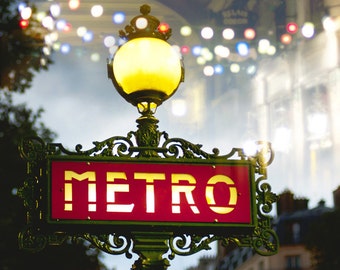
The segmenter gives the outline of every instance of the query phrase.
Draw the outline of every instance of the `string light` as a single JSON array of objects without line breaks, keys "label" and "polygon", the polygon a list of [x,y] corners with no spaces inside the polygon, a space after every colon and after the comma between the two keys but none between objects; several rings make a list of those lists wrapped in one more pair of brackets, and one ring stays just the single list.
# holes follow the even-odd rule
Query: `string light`
[{"label": "string light", "polygon": [[[216,69],[216,65],[211,63],[214,68],[213,74],[219,74],[219,72],[224,72],[226,66],[230,66],[231,72],[237,73],[241,70],[240,63],[234,63],[229,65],[230,58],[236,53],[246,59],[254,56],[254,54],[260,54],[264,57],[272,56],[276,54],[278,49],[282,50],[292,43],[294,34],[301,30],[302,37],[309,39],[315,36],[315,28],[314,24],[310,22],[306,22],[299,28],[298,24],[294,22],[288,22],[286,25],[286,32],[281,35],[277,43],[285,45],[280,47],[279,44],[272,44],[268,39],[264,38],[256,40],[256,31],[252,28],[245,28],[242,34],[231,28],[225,28],[221,33],[224,40],[229,41],[235,44],[234,52],[224,45],[209,43],[209,47],[204,48],[198,44],[194,46],[183,45],[178,48],[178,53],[187,55],[190,54],[196,58],[197,64],[202,65],[216,60],[216,62],[225,61],[225,63]],[[42,26],[53,32],[55,27],[59,32],[68,32],[72,30],[72,25],[68,22],[60,17],[62,13],[60,4],[55,3],[51,3],[49,10],[49,14],[42,12],[38,12],[34,17],[44,25]],[[63,53],[67,53],[71,51],[71,44],[64,45],[60,45],[58,33],[55,31],[54,37],[46,35],[45,40],[45,44],[55,50],[59,50]],[[32,9],[25,3],[21,3],[17,5],[22,20],[18,21],[20,26],[23,30],[29,26],[29,20],[32,15]],[[83,26],[79,26],[76,32],[78,37],[84,42],[88,43],[93,41],[95,33],[87,29]],[[103,44],[111,52],[125,41],[121,39],[116,39],[112,36],[107,36],[101,40]],[[200,34],[202,39],[207,40],[213,40],[215,33],[215,29],[211,27],[207,26],[201,29]],[[119,24],[125,22],[126,16],[124,12],[118,11],[112,14],[112,23]],[[102,5],[93,5],[89,13],[94,17],[99,17],[103,15],[104,9]],[[329,17],[323,17],[322,22],[325,30],[334,29],[334,21]],[[189,37],[193,32],[192,26],[185,25],[180,28],[180,34],[184,37]],[[68,0],[68,6],[70,10],[77,10],[80,6],[80,0]],[[141,18],[136,21],[136,27],[140,29],[144,29],[148,27],[148,23],[145,18]],[[165,32],[169,31],[170,27],[167,23],[161,23],[158,27],[158,32]],[[246,66],[242,62],[242,68],[247,74],[251,74],[254,68],[250,66]],[[232,41],[241,34],[248,42],[243,41],[238,38],[236,42]],[[254,47],[256,43],[258,48]]]}]

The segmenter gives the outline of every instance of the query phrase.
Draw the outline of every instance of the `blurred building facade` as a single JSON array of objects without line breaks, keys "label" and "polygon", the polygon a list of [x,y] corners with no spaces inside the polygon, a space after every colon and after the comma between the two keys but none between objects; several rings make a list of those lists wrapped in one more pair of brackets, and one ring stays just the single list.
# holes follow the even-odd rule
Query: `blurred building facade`
[{"label": "blurred building facade", "polygon": [[[323,196],[327,203],[333,203],[331,198],[325,196],[339,184],[337,165],[340,161],[340,126],[337,116],[340,112],[340,8],[337,0],[309,0],[287,1],[258,1],[258,18],[256,26],[257,41],[263,36],[277,43],[289,22],[293,21],[300,25],[313,22],[315,34],[309,38],[304,37],[301,32],[291,33],[292,39],[290,43],[277,45],[277,53],[273,56],[255,54],[245,59],[231,55],[241,64],[241,71],[247,69],[246,64],[253,60],[257,71],[250,75],[246,72],[230,73],[192,79],[194,83],[181,94],[191,101],[187,105],[189,114],[181,120],[175,118],[177,126],[182,124],[192,130],[200,129],[200,142],[208,142],[207,148],[216,147],[245,147],[247,141],[266,140],[271,142],[276,153],[274,163],[268,168],[272,186],[275,191],[281,188],[283,182],[296,193],[304,195],[308,184],[312,204],[316,205]],[[190,72],[191,60],[185,57],[185,62],[188,66],[188,79],[194,75]],[[331,22],[327,27],[325,21]]]},{"label": "blurred building facade", "polygon": [[[235,129],[241,130],[241,136],[234,135],[235,142],[242,146],[243,142],[259,139],[271,141],[276,154],[273,164],[268,167],[270,184],[276,192],[283,183],[295,193],[284,191],[281,195],[276,211],[277,216],[275,226],[281,243],[278,255],[266,257],[259,256],[249,248],[239,248],[232,250],[219,249],[218,263],[212,258],[203,258],[199,265],[190,270],[212,269],[227,270],[257,270],[312,269],[312,255],[306,249],[302,240],[308,229],[308,224],[323,214],[340,206],[339,168],[340,160],[340,123],[337,118],[340,113],[340,6],[339,0],[312,1],[314,0],[292,1],[286,0],[285,5],[285,19],[281,22],[283,26],[294,20],[300,25],[307,21],[313,22],[318,31],[314,37],[309,39],[303,38],[301,34],[296,34],[290,44],[275,57],[263,57],[257,59],[257,71],[251,78],[242,76],[226,79],[221,77],[209,78],[209,85],[216,88],[211,102],[213,109],[209,118],[215,126],[225,126]],[[267,1],[262,1],[259,30],[265,33],[270,25],[276,26],[276,35],[281,31],[275,16],[265,16],[273,13],[265,7]],[[310,192],[310,200],[303,198],[294,198],[294,194],[303,194],[307,187]],[[332,18],[332,25],[327,28],[323,24],[327,18]],[[310,201],[316,206],[308,209]],[[217,138],[215,142],[223,141],[223,138]],[[227,85],[226,80],[235,82]],[[329,193],[333,190],[333,199]],[[334,204],[334,208],[325,206]],[[239,107],[242,102],[245,106]],[[320,199],[325,198],[326,202]]]},{"label": "blurred building facade", "polygon": [[274,270],[313,270],[313,257],[310,251],[305,248],[305,240],[312,222],[317,222],[322,215],[335,209],[339,209],[340,191],[340,185],[333,193],[333,197],[335,208],[331,208],[326,206],[322,199],[316,207],[308,209],[308,199],[304,198],[296,198],[292,192],[287,190],[280,194],[280,198],[277,204],[277,211],[278,215],[275,219],[274,226],[276,232],[279,238],[280,244],[279,252],[275,255],[271,256],[262,256],[257,254],[250,248],[225,247],[219,246],[218,253],[216,258],[209,258],[205,257],[201,258],[197,267],[190,268],[189,270]]},{"label": "blurred building facade", "polygon": [[[340,160],[340,126],[336,116],[340,113],[340,98],[339,94],[340,84],[340,26],[340,10],[338,1],[324,1],[324,6],[336,23],[332,31],[322,31],[311,40],[304,39],[300,37],[295,38],[289,48],[278,57],[270,60],[259,61],[259,69],[256,76],[252,81],[252,104],[253,108],[250,113],[253,121],[253,131],[260,138],[268,138],[273,144],[274,148],[278,154],[274,163],[276,174],[282,175],[290,188],[294,187],[294,191],[303,193],[304,188],[307,184],[314,195],[325,194],[336,187],[339,182],[337,175],[337,166]],[[312,3],[317,1],[309,1],[310,7],[296,5],[296,21],[305,21],[312,20],[313,8]]]}]

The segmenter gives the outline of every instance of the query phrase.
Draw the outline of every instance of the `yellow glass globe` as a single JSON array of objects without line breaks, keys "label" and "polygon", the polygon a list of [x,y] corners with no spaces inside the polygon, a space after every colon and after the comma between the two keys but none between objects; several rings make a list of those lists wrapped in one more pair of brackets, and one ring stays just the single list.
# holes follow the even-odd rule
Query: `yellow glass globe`
[{"label": "yellow glass globe", "polygon": [[[130,97],[138,97],[139,103],[144,97],[148,100],[152,99],[152,95],[158,96],[158,99],[163,99],[156,102],[160,103],[171,96],[177,89],[181,81],[183,81],[183,72],[181,60],[179,56],[170,45],[165,41],[157,38],[147,37],[143,37],[130,40],[119,48],[114,56],[113,63],[113,74],[119,89],[117,89],[127,100]],[[128,101],[132,103],[138,103],[135,101]]]}]

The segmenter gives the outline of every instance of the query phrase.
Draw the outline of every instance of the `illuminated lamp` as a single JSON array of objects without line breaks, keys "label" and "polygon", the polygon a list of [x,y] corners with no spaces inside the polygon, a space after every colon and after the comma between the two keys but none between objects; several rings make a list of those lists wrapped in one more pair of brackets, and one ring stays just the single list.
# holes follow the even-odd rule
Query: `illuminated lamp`
[{"label": "illuminated lamp", "polygon": [[298,25],[294,22],[290,22],[288,23],[287,23],[286,27],[286,31],[291,34],[295,34],[298,30]]},{"label": "illuminated lamp", "polygon": [[159,20],[149,14],[151,8],[147,5],[143,5],[140,9],[141,15],[135,17],[131,20],[131,24],[125,27],[125,32],[122,29],[119,33],[121,38],[126,40],[127,42],[120,46],[111,60],[108,64],[108,75],[120,95],[130,103],[138,108],[139,112],[149,114],[154,112],[156,108],[175,93],[180,84],[184,79],[184,69],[179,55],[167,41],[171,34],[171,28],[164,24],[160,24]]},{"label": "illuminated lamp", "polygon": [[134,17],[125,28],[125,31],[119,30],[119,37],[127,41],[119,47],[107,65],[108,71],[108,75],[119,94],[128,102],[137,107],[138,110],[141,115],[136,121],[139,129],[135,132],[137,145],[144,149],[138,156],[151,157],[157,157],[158,153],[151,147],[158,147],[161,134],[158,130],[158,120],[154,115],[158,106],[173,95],[184,80],[184,68],[179,54],[167,41],[171,34],[171,28],[160,26],[160,21],[149,14],[151,9],[149,5],[142,5],[140,9],[141,15]]}]

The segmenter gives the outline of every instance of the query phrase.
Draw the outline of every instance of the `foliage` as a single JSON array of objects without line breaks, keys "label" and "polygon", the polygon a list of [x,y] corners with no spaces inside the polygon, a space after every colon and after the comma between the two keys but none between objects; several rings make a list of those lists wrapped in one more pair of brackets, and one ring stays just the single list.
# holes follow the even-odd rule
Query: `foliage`
[{"label": "foliage", "polygon": [[19,250],[17,240],[18,232],[24,228],[25,222],[25,210],[21,199],[16,194],[17,189],[21,186],[26,176],[26,165],[24,160],[19,156],[18,143],[22,136],[32,136],[37,135],[43,138],[47,142],[52,141],[56,135],[42,124],[39,120],[42,112],[42,109],[35,112],[23,105],[14,106],[9,94],[0,93],[0,201],[0,230],[2,235],[0,238],[0,269],[51,269],[49,270],[60,269],[72,270],[81,269],[89,270],[100,269],[105,269],[101,264],[98,258],[98,250],[90,249],[83,244],[73,245],[66,243],[61,246],[55,246],[49,247],[38,253],[30,253],[26,251]]},{"label": "foliage", "polygon": [[6,89],[10,91],[20,92],[22,93],[31,86],[31,83],[35,72],[48,69],[48,65],[52,63],[51,58],[43,53],[43,49],[45,45],[44,37],[48,32],[35,17],[36,9],[33,5],[32,15],[27,28],[20,28],[20,15],[16,7],[17,1],[7,0],[1,0],[0,3],[0,83],[0,89]]},{"label": "foliage", "polygon": [[314,257],[315,261],[315,265],[317,270],[336,270],[340,269],[340,252],[339,248],[340,238],[340,208],[332,212],[326,213],[316,222],[312,224],[309,234],[307,238],[307,247],[312,253]]}]

